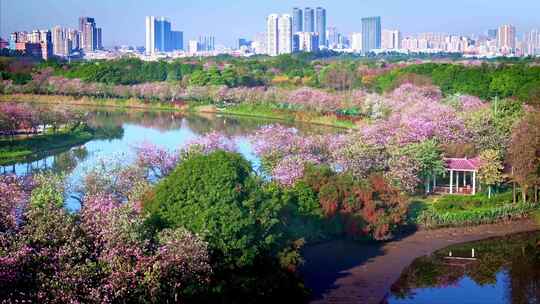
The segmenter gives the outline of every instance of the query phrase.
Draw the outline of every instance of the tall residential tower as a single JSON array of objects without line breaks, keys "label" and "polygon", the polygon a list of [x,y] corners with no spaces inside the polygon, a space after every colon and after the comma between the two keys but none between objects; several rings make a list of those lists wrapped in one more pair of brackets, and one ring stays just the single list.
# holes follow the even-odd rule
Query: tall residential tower
[{"label": "tall residential tower", "polygon": [[327,44],[326,29],[327,24],[326,13],[326,9],[325,9],[321,7],[317,7],[316,10],[316,21],[315,32],[318,34],[319,38],[318,37],[319,46],[326,46]]},{"label": "tall residential tower", "polygon": [[302,9],[296,7],[294,8],[293,9],[292,17],[293,19],[293,33],[302,32],[303,30],[303,14]]},{"label": "tall residential tower", "polygon": [[362,18],[362,50],[364,54],[372,50],[381,48],[381,17],[369,17],[367,18]]}]

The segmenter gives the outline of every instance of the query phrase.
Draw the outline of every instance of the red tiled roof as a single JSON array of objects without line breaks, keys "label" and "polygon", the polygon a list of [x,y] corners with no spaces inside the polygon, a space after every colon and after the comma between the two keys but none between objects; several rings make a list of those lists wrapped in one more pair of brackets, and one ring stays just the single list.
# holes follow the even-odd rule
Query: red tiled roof
[{"label": "red tiled roof", "polygon": [[446,168],[450,170],[478,170],[479,167],[481,163],[480,157],[476,157],[471,159],[465,158],[446,158],[444,159]]}]

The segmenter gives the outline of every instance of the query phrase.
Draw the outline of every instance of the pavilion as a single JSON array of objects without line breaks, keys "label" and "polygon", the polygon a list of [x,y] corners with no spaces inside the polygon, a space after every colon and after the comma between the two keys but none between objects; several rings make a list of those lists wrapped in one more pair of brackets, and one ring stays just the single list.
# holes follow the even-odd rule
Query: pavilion
[{"label": "pavilion", "polygon": [[477,191],[477,175],[481,162],[479,156],[474,158],[444,158],[445,165],[445,169],[448,173],[444,179],[447,184],[438,186],[436,177],[433,178],[433,186],[434,192],[441,193],[474,195]]}]

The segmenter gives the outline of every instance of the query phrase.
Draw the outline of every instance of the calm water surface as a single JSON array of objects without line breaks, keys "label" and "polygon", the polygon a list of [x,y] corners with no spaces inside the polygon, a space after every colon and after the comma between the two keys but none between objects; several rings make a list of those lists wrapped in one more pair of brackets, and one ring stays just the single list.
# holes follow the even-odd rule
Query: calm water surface
[{"label": "calm water surface", "polygon": [[[81,108],[89,114],[91,126],[105,128],[110,135],[103,139],[92,140],[81,146],[72,148],[68,151],[52,151],[37,160],[5,166],[0,166],[0,172],[14,172],[20,176],[36,170],[47,169],[67,172],[71,191],[67,193],[66,201],[68,209],[75,210],[79,207],[78,201],[72,197],[75,193],[73,189],[79,184],[86,172],[100,162],[104,160],[116,159],[127,164],[134,160],[134,147],[144,142],[152,143],[171,150],[178,149],[191,140],[213,131],[220,131],[234,138],[240,153],[253,164],[256,170],[259,166],[259,160],[253,152],[252,147],[247,137],[262,126],[278,122],[269,120],[239,117],[208,115],[183,115],[171,112],[155,112],[135,110],[118,110],[90,108]],[[336,129],[311,125],[278,123],[295,127],[302,133],[314,133],[337,132]]]},{"label": "calm water surface", "polygon": [[[433,256],[420,258],[414,261],[412,265],[404,271],[400,279],[393,285],[391,294],[386,301],[391,304],[429,304],[433,303],[444,304],[460,303],[473,304],[540,304],[540,232],[519,234],[506,237],[474,242],[450,247],[437,252]],[[445,258],[451,250],[454,257],[471,257],[473,247],[477,255],[477,260],[454,260]]]}]

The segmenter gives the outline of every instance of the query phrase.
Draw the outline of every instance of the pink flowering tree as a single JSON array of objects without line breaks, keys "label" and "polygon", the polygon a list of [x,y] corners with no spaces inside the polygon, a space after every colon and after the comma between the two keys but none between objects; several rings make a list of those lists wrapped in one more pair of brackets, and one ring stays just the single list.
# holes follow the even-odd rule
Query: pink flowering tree
[{"label": "pink flowering tree", "polygon": [[176,151],[170,151],[148,142],[144,142],[134,147],[136,154],[136,162],[138,166],[147,170],[154,178],[161,178],[168,175],[176,166],[180,160],[180,152]]},{"label": "pink flowering tree", "polygon": [[229,137],[217,131],[213,131],[203,136],[200,136],[186,143],[184,147],[184,153],[197,153],[208,154],[214,151],[219,150],[227,151],[231,152],[235,152],[237,148],[235,142]]}]

